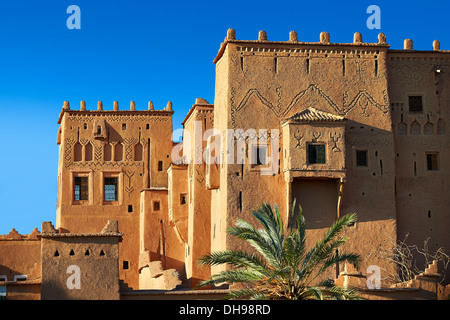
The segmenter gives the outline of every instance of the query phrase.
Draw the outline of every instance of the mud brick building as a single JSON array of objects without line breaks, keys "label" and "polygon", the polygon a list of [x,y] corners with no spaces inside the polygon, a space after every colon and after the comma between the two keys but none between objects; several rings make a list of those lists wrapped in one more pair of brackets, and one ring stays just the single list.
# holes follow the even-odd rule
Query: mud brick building
[{"label": "mud brick building", "polygon": [[[413,50],[413,41],[406,39],[402,50],[391,50],[384,34],[379,34],[378,43],[365,43],[358,32],[351,43],[332,43],[328,33],[322,31],[319,42],[302,42],[292,30],[287,41],[269,41],[265,32],[261,30],[257,40],[237,40],[234,29],[230,29],[214,60],[216,68],[215,96],[212,104],[198,97],[183,122],[185,132],[182,143],[172,141],[172,103],[157,111],[151,101],[146,108],[136,108],[134,101],[126,108],[119,108],[118,101],[110,108],[104,108],[102,102],[89,110],[83,100],[76,110],[65,101],[60,114],[57,141],[59,152],[57,209],[55,231],[59,236],[42,234],[36,230],[28,236],[11,233],[0,238],[0,272],[9,280],[16,275],[33,275],[44,289],[44,268],[57,242],[72,237],[78,242],[82,234],[92,235],[85,239],[104,239],[97,233],[110,221],[116,221],[118,226],[106,241],[112,247],[118,246],[117,269],[121,292],[151,289],[191,288],[222,268],[198,266],[197,259],[211,251],[241,248],[242,244],[227,236],[226,231],[237,219],[251,219],[251,211],[257,209],[264,201],[277,206],[287,216],[294,200],[302,206],[308,229],[308,241],[314,242],[341,215],[356,212],[359,220],[348,231],[349,240],[346,249],[359,253],[363,259],[361,269],[363,273],[369,265],[378,265],[384,274],[395,272],[395,267],[379,254],[408,233],[407,243],[420,245],[428,238],[430,251],[442,247],[449,252],[450,202],[449,140],[450,90],[450,51],[441,49],[438,41],[434,40],[431,51]],[[28,261],[22,261],[18,250],[11,248],[13,244],[33,253]],[[344,271],[344,266],[336,266],[332,278]],[[30,247],[39,247],[42,241],[41,255]]]}]

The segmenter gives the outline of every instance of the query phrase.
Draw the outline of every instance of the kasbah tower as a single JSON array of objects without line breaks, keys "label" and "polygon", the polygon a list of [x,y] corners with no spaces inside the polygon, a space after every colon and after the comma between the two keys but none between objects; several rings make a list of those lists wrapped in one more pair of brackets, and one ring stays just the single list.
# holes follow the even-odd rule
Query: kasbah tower
[{"label": "kasbah tower", "polygon": [[[119,244],[118,270],[122,291],[162,288],[155,275],[172,269],[179,279],[177,286],[190,288],[221,270],[222,266],[209,268],[198,265],[198,258],[211,251],[246,248],[225,232],[238,218],[254,222],[250,213],[265,202],[278,206],[285,220],[294,201],[302,206],[306,221],[308,243],[314,243],[337,218],[349,213],[357,213],[358,221],[347,232],[349,239],[344,249],[361,254],[363,274],[369,265],[378,265],[385,274],[396,271],[380,252],[388,250],[396,239],[403,240],[408,233],[407,243],[421,246],[427,238],[430,251],[442,247],[449,253],[450,204],[449,139],[448,129],[450,105],[450,51],[441,50],[439,42],[434,40],[431,51],[413,50],[413,41],[406,39],[402,50],[391,50],[384,34],[379,34],[377,43],[364,43],[360,33],[355,33],[353,43],[331,43],[329,33],[321,32],[319,42],[301,42],[293,30],[288,41],[269,41],[265,32],[261,30],[257,40],[237,40],[233,29],[229,29],[214,61],[216,68],[215,96],[213,104],[198,97],[183,122],[185,134],[181,143],[172,142],[172,116],[174,112],[170,101],[163,109],[156,109],[151,102],[144,108],[137,108],[133,102],[126,109],[115,102],[111,109],[99,102],[97,106],[88,110],[84,101],[77,110],[66,101],[60,113],[57,140],[59,155],[56,229],[61,234],[97,234],[110,220],[117,221],[122,238]],[[333,279],[345,268],[341,264],[328,276]],[[206,139],[213,128],[221,134]]]}]

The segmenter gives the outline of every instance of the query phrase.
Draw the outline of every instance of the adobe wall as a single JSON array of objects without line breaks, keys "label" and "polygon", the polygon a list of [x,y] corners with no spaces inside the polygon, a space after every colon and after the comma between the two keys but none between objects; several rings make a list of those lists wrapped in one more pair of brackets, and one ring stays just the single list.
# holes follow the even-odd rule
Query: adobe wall
[{"label": "adobe wall", "polygon": [[[321,111],[345,117],[346,121],[345,134],[337,143],[345,143],[345,175],[341,208],[341,215],[353,212],[358,213],[358,222],[350,232],[354,241],[347,246],[346,250],[354,250],[364,257],[362,267],[372,264],[367,258],[374,259],[374,249],[380,245],[380,231],[395,238],[395,174],[394,141],[391,129],[390,105],[389,101],[386,58],[388,46],[383,35],[379,36],[379,43],[372,44],[364,43],[356,33],[354,43],[342,44],[331,43],[327,33],[322,33],[319,43],[306,43],[298,40],[295,33],[291,33],[289,41],[268,41],[265,32],[261,31],[258,40],[250,41],[235,40],[233,33],[229,33],[216,59],[218,74],[216,78],[227,82],[229,96],[224,95],[221,83],[216,86],[215,115],[226,113],[214,124],[218,130],[235,129],[278,129],[282,131],[281,124],[284,120],[308,107],[313,107]],[[287,212],[293,199],[288,199],[290,179],[285,177],[284,154],[280,153],[281,171],[269,176],[264,176],[245,163],[243,173],[237,174],[242,169],[241,165],[229,165],[221,173],[220,185],[226,187],[226,205],[220,208],[227,211],[227,226],[232,225],[237,218],[250,219],[251,210],[257,209],[263,201],[279,205],[281,212]],[[364,169],[356,168],[355,159],[356,148],[367,150],[369,164]],[[227,237],[226,248],[240,248],[241,243]],[[321,236],[325,229],[313,231],[310,236],[311,242]],[[327,144],[333,137],[321,135]],[[385,261],[375,258],[385,268]],[[282,138],[279,147],[284,148]]]},{"label": "adobe wall", "polygon": [[[167,187],[167,169],[171,161],[170,156],[172,148],[172,107],[170,101],[164,110],[155,110],[152,103],[149,103],[148,110],[138,110],[132,101],[129,110],[120,110],[117,101],[110,110],[103,109],[103,103],[99,102],[96,110],[87,110],[85,102],[81,102],[80,110],[72,110],[66,101],[59,119],[61,125],[58,140],[60,144],[60,160],[58,178],[57,228],[63,228],[75,233],[90,233],[103,227],[107,220],[118,220],[125,237],[120,244],[120,261],[128,261],[130,268],[124,269],[120,266],[120,278],[126,279],[129,288],[138,287],[139,235],[139,224],[140,190],[149,187]],[[89,176],[89,192],[88,201],[74,201],[74,180],[76,176]],[[105,177],[118,177],[118,201],[104,202],[104,186]]]},{"label": "adobe wall", "polygon": [[[185,244],[178,231],[173,221],[169,218],[168,195],[168,191],[163,189],[149,188],[141,191],[140,234],[140,258],[138,268],[140,283],[147,286],[139,289],[157,289],[147,287],[152,283],[148,278],[155,276],[151,271],[151,265],[154,261],[160,263],[161,272],[171,269],[176,270],[182,282],[186,284],[186,274],[184,257],[185,255]],[[155,202],[159,204],[155,208]]]},{"label": "adobe wall", "polygon": [[202,280],[207,280],[210,276],[210,268],[207,266],[199,266],[198,259],[211,251],[211,191],[206,188],[206,163],[204,157],[204,151],[207,144],[205,133],[214,128],[214,110],[213,106],[203,99],[197,99],[191,110],[183,123],[184,129],[190,133],[190,142],[187,136],[183,141],[183,154],[187,156],[185,160],[188,164],[187,170],[188,192],[188,233],[185,259],[186,267],[186,274],[190,287],[196,286]]},{"label": "adobe wall", "polygon": [[45,300],[64,300],[68,299],[87,300],[114,300],[119,299],[119,241],[122,235],[117,232],[117,228],[108,228],[109,223],[100,233],[90,234],[58,233],[51,232],[43,232],[41,236],[41,261],[42,265],[41,298]]},{"label": "adobe wall", "polygon": [[9,234],[0,236],[0,276],[6,276],[6,281],[13,281],[15,276],[22,275],[26,275],[28,280],[38,279],[40,276],[40,259],[41,253],[40,249],[41,245],[40,240],[36,237],[40,232],[36,229],[28,235],[21,235],[13,228]]},{"label": "adobe wall", "polygon": [[[389,92],[391,103],[395,141],[396,181],[398,233],[399,240],[404,240],[407,235],[406,244],[414,244],[423,249],[424,241],[429,239],[428,249],[431,254],[440,247],[450,248],[450,238],[448,234],[448,227],[450,223],[449,206],[450,172],[447,164],[450,156],[448,127],[450,111],[450,94],[448,87],[450,80],[450,58],[449,51],[440,50],[436,45],[433,51],[414,51],[411,40],[409,49],[401,50],[389,50],[388,56]],[[419,112],[412,112],[409,108],[409,95],[423,97],[423,110]],[[438,168],[430,171],[427,165],[427,153],[438,153]],[[419,265],[425,263],[419,254]]]}]

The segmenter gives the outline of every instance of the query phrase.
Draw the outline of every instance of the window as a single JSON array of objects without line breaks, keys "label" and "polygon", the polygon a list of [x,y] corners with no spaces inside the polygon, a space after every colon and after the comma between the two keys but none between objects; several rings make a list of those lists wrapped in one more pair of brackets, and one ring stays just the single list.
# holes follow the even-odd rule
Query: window
[{"label": "window", "polygon": [[154,201],[153,204],[153,211],[159,211],[160,209],[160,202],[158,201]]},{"label": "window", "polygon": [[133,205],[128,205],[128,212],[131,213],[133,212]]},{"label": "window", "polygon": [[118,178],[116,177],[109,177],[104,179],[104,200],[107,201],[118,201]]},{"label": "window", "polygon": [[163,171],[163,162],[162,161],[158,161],[158,171]]},{"label": "window", "polygon": [[123,261],[123,268],[124,270],[128,270],[129,268],[129,261]]},{"label": "window", "polygon": [[409,101],[409,112],[414,113],[422,113],[423,111],[423,105],[422,96],[410,96],[408,97]]},{"label": "window", "polygon": [[181,194],[180,197],[180,205],[182,205],[186,204],[186,194]]},{"label": "window", "polygon": [[428,153],[426,154],[427,160],[427,170],[431,171],[438,170],[439,165],[438,160],[438,153]]},{"label": "window", "polygon": [[356,150],[356,166],[362,166],[367,167],[368,163],[367,158],[367,150]]},{"label": "window", "polygon": [[74,180],[74,200],[77,201],[87,201],[88,199],[88,177],[75,177]]},{"label": "window", "polygon": [[26,281],[27,279],[27,275],[15,275],[14,277],[14,281]]},{"label": "window", "polygon": [[309,143],[307,153],[308,151],[308,163],[311,164],[324,164],[326,163],[325,152],[325,145],[323,144],[310,144]]},{"label": "window", "polygon": [[99,135],[103,134],[102,133],[102,129],[100,125],[98,127],[97,125],[97,130],[96,134]]},{"label": "window", "polygon": [[126,130],[126,125],[124,122],[122,125],[122,130]]},{"label": "window", "polygon": [[254,146],[252,150],[253,150],[252,164],[259,165],[266,165],[267,163],[267,146]]}]

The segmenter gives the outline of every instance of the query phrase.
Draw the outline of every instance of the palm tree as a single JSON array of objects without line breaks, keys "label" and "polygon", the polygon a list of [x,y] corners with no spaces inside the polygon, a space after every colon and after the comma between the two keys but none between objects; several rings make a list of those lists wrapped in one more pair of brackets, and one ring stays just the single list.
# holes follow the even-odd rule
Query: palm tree
[{"label": "palm tree", "polygon": [[213,276],[208,280],[202,282],[198,287],[217,285],[224,283],[241,283],[240,288],[230,292],[226,298],[231,299],[249,298],[254,300],[275,299],[358,299],[355,290],[335,286],[331,279],[319,281],[319,278],[326,270],[340,262],[349,262],[358,268],[359,255],[354,253],[339,253],[338,249],[347,241],[347,237],[339,236],[345,229],[356,221],[356,214],[351,214],[344,216],[336,221],[325,234],[308,252],[305,247],[305,220],[299,205],[300,212],[296,220],[296,229],[294,223],[295,199],[290,214],[290,222],[285,231],[278,207],[274,205],[274,212],[269,204],[265,203],[256,211],[251,213],[264,228],[259,230],[246,221],[238,220],[235,225],[226,231],[231,235],[248,242],[257,251],[250,253],[239,250],[232,250],[213,252],[200,258],[200,264],[212,266],[226,264],[232,267]]}]

